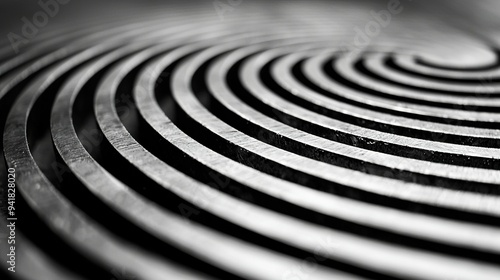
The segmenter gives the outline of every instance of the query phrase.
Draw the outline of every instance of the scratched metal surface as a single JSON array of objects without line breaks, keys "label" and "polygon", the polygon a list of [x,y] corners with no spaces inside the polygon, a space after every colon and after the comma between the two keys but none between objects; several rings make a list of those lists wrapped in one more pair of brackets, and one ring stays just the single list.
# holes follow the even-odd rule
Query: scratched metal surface
[{"label": "scratched metal surface", "polygon": [[[57,12],[30,37],[15,22],[23,12],[30,16],[41,7],[24,8],[7,1],[3,9],[5,34],[15,33],[23,38],[6,35],[0,45],[1,205],[0,239],[2,274],[19,279],[472,279],[500,279],[500,42],[498,6],[494,1],[445,1],[441,3],[401,1],[291,1],[222,1],[190,3],[149,1],[145,3],[112,1],[102,6],[76,1],[57,5]],[[8,234],[7,169],[16,173],[16,273],[7,271]]]}]

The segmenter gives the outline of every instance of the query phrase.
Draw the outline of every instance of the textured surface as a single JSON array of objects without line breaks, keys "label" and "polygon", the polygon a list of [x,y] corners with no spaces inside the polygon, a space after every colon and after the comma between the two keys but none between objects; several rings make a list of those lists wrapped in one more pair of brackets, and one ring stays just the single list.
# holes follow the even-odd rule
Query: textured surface
[{"label": "textured surface", "polygon": [[273,2],[216,1],[206,5],[153,7],[122,11],[122,15],[69,28],[56,25],[33,38],[14,56],[8,39],[0,49],[0,117],[3,142],[1,188],[6,197],[7,168],[15,168],[18,247],[17,275],[22,279],[248,279],[500,279],[500,129],[500,66],[498,60],[498,36],[491,3],[481,2],[469,16],[453,21],[440,16],[438,8],[401,1],[397,14],[387,3]]}]

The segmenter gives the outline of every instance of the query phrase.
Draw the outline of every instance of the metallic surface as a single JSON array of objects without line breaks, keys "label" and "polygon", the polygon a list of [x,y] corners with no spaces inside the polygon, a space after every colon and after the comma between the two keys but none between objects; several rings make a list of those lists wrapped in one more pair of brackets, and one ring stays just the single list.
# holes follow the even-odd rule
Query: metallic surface
[{"label": "metallic surface", "polygon": [[[377,4],[284,2],[258,3],[231,1],[232,13],[221,17],[220,11],[194,5],[155,6],[138,10],[135,17],[113,17],[79,27],[55,28],[36,37],[20,52],[12,56],[9,41],[0,45],[0,120],[2,124],[2,194],[6,194],[6,170],[15,167],[18,217],[18,271],[18,279],[472,279],[500,279],[500,129],[500,74],[495,30],[483,29],[475,35],[439,18],[422,19],[426,6],[405,6],[404,16],[394,15],[390,24],[365,47],[352,46],[354,28],[371,22],[362,14],[380,10]],[[6,211],[0,223],[5,228]]]}]

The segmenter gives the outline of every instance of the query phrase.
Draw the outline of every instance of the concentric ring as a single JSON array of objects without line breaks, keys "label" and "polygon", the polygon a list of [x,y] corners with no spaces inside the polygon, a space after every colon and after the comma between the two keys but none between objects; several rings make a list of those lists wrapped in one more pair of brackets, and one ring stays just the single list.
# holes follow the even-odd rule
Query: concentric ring
[{"label": "concentric ring", "polygon": [[[412,40],[400,40],[394,48],[375,44],[361,51],[347,52],[342,46],[349,37],[349,31],[331,24],[330,8],[319,5],[301,21],[267,12],[254,12],[220,20],[208,11],[191,8],[181,14],[164,11],[133,21],[115,19],[83,29],[55,31],[41,37],[14,58],[7,58],[8,45],[1,48],[0,83],[0,120],[5,126],[2,138],[6,168],[14,168],[25,221],[21,229],[38,259],[49,258],[49,268],[35,271],[43,278],[53,274],[76,278],[109,277],[113,269],[121,268],[142,279],[195,279],[203,278],[260,279],[499,279],[500,244],[500,182],[498,54],[492,46],[494,62],[465,69],[425,62],[412,51]],[[347,9],[335,11],[337,21],[352,22]],[[42,239],[55,240],[63,247],[49,249],[39,244]],[[418,45],[432,55],[434,41]],[[301,4],[287,6],[291,14],[300,14]]]}]

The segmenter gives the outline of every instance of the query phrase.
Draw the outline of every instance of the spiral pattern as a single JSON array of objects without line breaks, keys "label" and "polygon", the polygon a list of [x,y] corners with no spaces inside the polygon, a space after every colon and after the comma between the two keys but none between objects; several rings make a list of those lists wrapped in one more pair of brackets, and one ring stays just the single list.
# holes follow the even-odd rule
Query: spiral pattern
[{"label": "spiral pattern", "polygon": [[[31,258],[26,264],[44,262],[45,268],[25,270],[26,276],[42,275],[56,279],[110,277],[118,267],[141,279],[197,279],[202,278],[249,279],[500,279],[500,232],[500,154],[499,145],[500,69],[496,49],[460,34],[438,34],[427,41],[400,37],[398,32],[381,35],[385,39],[361,49],[347,47],[356,13],[352,8],[316,4],[313,8],[287,3],[287,14],[276,15],[284,6],[238,14],[220,20],[212,11],[194,9],[150,11],[136,18],[115,19],[76,30],[58,30],[42,35],[15,57],[8,57],[9,44],[0,49],[0,100],[5,168],[16,168],[18,193],[22,198],[24,249]],[[454,44],[462,39],[464,49],[451,55]],[[472,63],[466,59],[469,53],[475,54]]]}]

